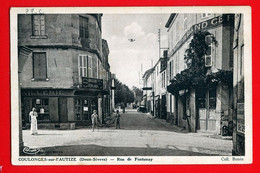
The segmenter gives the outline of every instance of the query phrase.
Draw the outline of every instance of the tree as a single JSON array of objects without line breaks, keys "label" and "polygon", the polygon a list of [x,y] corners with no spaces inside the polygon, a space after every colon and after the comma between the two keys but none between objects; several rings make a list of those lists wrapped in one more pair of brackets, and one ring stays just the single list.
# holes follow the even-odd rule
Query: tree
[{"label": "tree", "polygon": [[132,103],[134,100],[134,94],[129,88],[129,87],[124,84],[123,84],[117,79],[115,79],[115,88],[116,86],[115,95],[115,102],[116,106],[118,104],[122,105],[123,103],[123,106],[126,106],[127,103]]},{"label": "tree", "polygon": [[[210,72],[208,68],[206,67],[205,66],[205,59],[204,57],[210,48],[206,42],[205,39],[211,33],[204,31],[199,31],[195,33],[194,33],[193,37],[188,47],[185,52],[184,59],[187,65],[187,69],[184,70],[178,74],[171,80],[171,84],[168,89],[172,93],[178,92],[179,90],[192,88],[206,87],[210,85],[215,85],[220,82],[227,83],[228,85],[232,84],[233,79],[232,72],[232,71],[223,70],[217,69],[219,70],[215,73]],[[217,42],[214,37],[210,36],[212,38],[212,42],[216,44],[217,44]]]},{"label": "tree", "polygon": [[140,103],[141,103],[143,95],[143,91],[140,89],[134,86],[133,85],[132,91],[134,94],[135,99],[134,97],[135,101],[134,99],[135,103],[135,104]]}]

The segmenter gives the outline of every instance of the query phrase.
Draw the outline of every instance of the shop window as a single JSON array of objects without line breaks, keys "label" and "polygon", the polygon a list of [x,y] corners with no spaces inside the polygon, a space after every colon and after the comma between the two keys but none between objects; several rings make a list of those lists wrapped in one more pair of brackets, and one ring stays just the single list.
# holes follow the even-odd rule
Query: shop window
[{"label": "shop window", "polygon": [[209,91],[209,108],[212,109],[216,109],[216,88],[210,88]]},{"label": "shop window", "polygon": [[32,104],[34,108],[35,107],[38,114],[38,116],[37,120],[42,121],[48,121],[50,120],[49,113],[49,99],[47,98],[35,98],[32,100]]},{"label": "shop window", "polygon": [[89,112],[90,111],[89,108],[89,100],[87,99],[81,99],[77,98],[79,99],[75,99],[75,117],[76,121],[84,120],[88,120],[90,119]]},{"label": "shop window", "polygon": [[40,15],[32,15],[33,25],[33,36],[44,36],[45,34],[45,16],[43,15],[38,14]]},{"label": "shop window", "polygon": [[89,37],[88,24],[88,18],[87,18],[80,16],[79,19],[79,33],[81,38],[87,38]]},{"label": "shop window", "polygon": [[87,77],[87,58],[89,58],[85,55],[80,55],[78,61],[80,62],[78,63],[79,69],[79,76],[82,77]]},{"label": "shop window", "polygon": [[82,104],[82,100],[80,99],[75,99],[75,119],[77,120],[81,120],[81,114]]},{"label": "shop window", "polygon": [[47,68],[46,53],[44,52],[34,52],[33,55],[33,78],[39,80],[46,80],[47,78]]},{"label": "shop window", "polygon": [[197,103],[198,108],[206,108],[206,103],[205,105],[206,101],[205,96],[206,96],[205,91],[200,90],[200,91],[197,92],[196,95],[197,93],[198,105]]}]

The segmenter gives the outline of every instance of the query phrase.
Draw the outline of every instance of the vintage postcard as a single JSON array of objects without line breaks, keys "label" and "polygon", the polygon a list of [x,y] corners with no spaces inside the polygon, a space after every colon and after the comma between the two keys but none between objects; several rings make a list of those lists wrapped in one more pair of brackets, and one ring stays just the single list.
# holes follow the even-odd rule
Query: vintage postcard
[{"label": "vintage postcard", "polygon": [[122,165],[177,164],[248,164],[252,162],[252,81],[251,8],[247,6],[219,7],[132,7],[40,8],[10,8],[11,68],[11,149],[13,165]]}]

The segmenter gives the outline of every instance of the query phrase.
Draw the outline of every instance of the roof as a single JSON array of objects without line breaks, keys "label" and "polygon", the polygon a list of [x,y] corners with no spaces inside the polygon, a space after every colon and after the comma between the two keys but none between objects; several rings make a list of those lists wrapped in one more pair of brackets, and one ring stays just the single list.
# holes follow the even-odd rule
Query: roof
[{"label": "roof", "polygon": [[144,79],[146,75],[147,76],[151,74],[154,70],[154,68],[152,68],[148,70],[144,73],[143,77]]}]

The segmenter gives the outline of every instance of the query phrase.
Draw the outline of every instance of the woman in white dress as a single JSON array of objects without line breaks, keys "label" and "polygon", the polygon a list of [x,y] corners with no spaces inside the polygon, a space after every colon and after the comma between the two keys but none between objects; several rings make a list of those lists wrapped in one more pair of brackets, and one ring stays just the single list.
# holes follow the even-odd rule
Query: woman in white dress
[{"label": "woman in white dress", "polygon": [[31,113],[30,111],[29,116],[31,124],[31,135],[33,135],[37,134],[37,119],[38,115],[36,111],[36,108],[33,107]]}]

